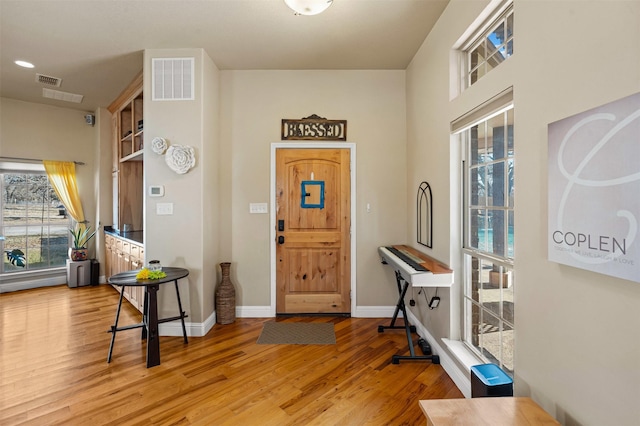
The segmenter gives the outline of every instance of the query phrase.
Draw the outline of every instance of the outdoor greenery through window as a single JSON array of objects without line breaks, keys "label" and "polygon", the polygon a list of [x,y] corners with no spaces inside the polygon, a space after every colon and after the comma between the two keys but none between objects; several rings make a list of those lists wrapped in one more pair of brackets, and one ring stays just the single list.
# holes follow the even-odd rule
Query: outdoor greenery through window
[{"label": "outdoor greenery through window", "polygon": [[464,269],[465,289],[464,293],[465,319],[465,341],[484,358],[501,366],[508,374],[513,374],[514,284],[513,268],[514,252],[514,140],[513,109],[512,104],[470,127],[462,133],[464,158]]},{"label": "outdoor greenery through window", "polygon": [[473,43],[468,48],[464,49],[467,57],[467,86],[471,86],[475,83],[483,76],[503,62],[513,54],[514,50],[514,20],[513,7],[511,4],[508,9],[496,20],[479,36],[475,38]]},{"label": "outdoor greenery through window", "polygon": [[[3,260],[1,273],[9,273],[20,271],[42,269],[64,266],[68,256],[70,220],[65,209],[50,184],[44,171],[40,172],[0,173],[0,182],[2,193],[2,216],[0,220],[0,232],[3,237],[0,241],[3,252]],[[24,253],[24,267],[19,260],[12,262],[7,253],[17,249]]]}]

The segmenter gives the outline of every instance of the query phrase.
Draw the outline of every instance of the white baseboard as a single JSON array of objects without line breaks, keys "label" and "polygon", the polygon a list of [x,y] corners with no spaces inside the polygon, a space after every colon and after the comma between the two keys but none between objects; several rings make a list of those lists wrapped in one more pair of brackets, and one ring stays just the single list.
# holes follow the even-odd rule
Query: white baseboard
[{"label": "white baseboard", "polygon": [[268,318],[273,317],[270,306],[237,306],[236,309],[236,317],[241,318]]},{"label": "white baseboard", "polygon": [[[187,336],[192,337],[203,337],[213,328],[216,323],[216,312],[214,311],[205,321],[204,323],[185,322],[185,327],[187,332]],[[272,317],[269,306],[238,306],[236,309],[236,318],[267,318]],[[180,321],[176,320],[171,322],[165,323],[159,325],[159,336],[182,336],[183,334],[182,327]]]},{"label": "white baseboard", "polygon": [[[197,323],[185,321],[185,326],[188,337],[203,337],[212,329],[216,321],[215,311],[202,323]],[[180,320],[159,324],[158,332],[160,336],[183,336],[182,326]]]},{"label": "white baseboard", "polygon": [[[354,312],[352,312],[352,317],[359,318],[390,318],[394,316],[395,306],[356,306]],[[400,317],[402,317],[401,314],[400,312]]]},{"label": "white baseboard", "polygon": [[24,280],[14,279],[10,281],[0,282],[0,293],[18,291],[50,286],[56,286],[66,284],[67,280],[66,271],[58,274],[51,274],[48,276],[28,278]]},{"label": "white baseboard", "polygon": [[422,337],[426,339],[432,348],[432,352],[440,357],[440,362],[443,368],[451,378],[466,398],[471,398],[471,391],[470,372],[461,370],[458,366],[455,361],[450,355],[449,351],[444,348],[439,344],[438,340],[433,337],[428,330],[409,309],[407,313],[411,324],[415,325],[417,333]]}]

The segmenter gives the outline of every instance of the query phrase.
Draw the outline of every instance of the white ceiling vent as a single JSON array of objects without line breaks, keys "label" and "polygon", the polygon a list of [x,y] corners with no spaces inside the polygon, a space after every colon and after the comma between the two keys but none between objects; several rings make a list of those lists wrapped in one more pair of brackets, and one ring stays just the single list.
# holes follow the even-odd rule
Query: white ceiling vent
[{"label": "white ceiling vent", "polygon": [[54,77],[36,73],[36,82],[47,85],[56,87],[60,87],[62,82],[61,78]]},{"label": "white ceiling vent", "polygon": [[152,58],[152,101],[167,100],[194,100],[194,58]]},{"label": "white ceiling vent", "polygon": [[75,94],[56,90],[45,88],[43,88],[43,97],[62,101],[69,102],[77,103],[81,103],[83,99],[83,95]]}]

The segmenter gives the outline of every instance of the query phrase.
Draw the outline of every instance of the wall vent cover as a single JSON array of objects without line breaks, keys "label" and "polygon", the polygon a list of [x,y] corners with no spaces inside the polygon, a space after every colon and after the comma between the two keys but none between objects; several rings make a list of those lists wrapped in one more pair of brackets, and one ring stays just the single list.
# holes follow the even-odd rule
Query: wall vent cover
[{"label": "wall vent cover", "polygon": [[36,73],[36,82],[47,85],[56,87],[60,87],[62,82],[61,78],[54,77]]},{"label": "wall vent cover", "polygon": [[171,100],[194,100],[194,93],[195,89],[194,84],[194,58],[152,58],[152,101]]}]

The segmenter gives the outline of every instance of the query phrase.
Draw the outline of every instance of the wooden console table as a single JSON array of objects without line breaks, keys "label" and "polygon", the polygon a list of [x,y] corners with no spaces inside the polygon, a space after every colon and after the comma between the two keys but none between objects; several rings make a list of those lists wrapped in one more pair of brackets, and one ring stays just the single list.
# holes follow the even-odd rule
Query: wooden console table
[{"label": "wooden console table", "polygon": [[559,423],[530,398],[526,397],[497,397],[493,398],[444,399],[436,400],[421,400],[419,404],[426,417],[426,426],[458,425],[489,426],[503,425],[516,426],[547,425],[559,425]]}]

